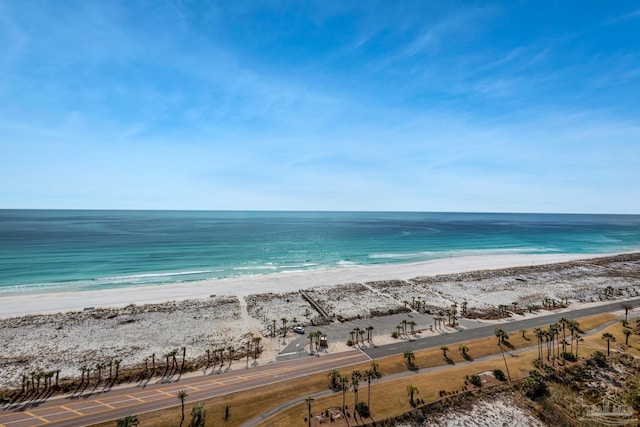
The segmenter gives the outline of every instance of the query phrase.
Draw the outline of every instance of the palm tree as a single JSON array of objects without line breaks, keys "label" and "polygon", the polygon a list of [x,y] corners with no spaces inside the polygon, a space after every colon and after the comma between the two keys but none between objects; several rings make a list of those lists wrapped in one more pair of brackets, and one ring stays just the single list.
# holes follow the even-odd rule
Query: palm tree
[{"label": "palm tree", "polygon": [[622,331],[625,336],[625,345],[629,346],[628,345],[629,336],[632,334],[632,330],[628,328],[623,328],[623,331]]},{"label": "palm tree", "polygon": [[349,385],[349,381],[347,377],[345,376],[341,376],[339,380],[342,393],[342,411],[345,416],[346,416],[345,411],[345,400],[346,392],[348,389]]},{"label": "palm tree", "polygon": [[578,358],[579,354],[579,350],[578,343],[583,340],[581,335],[580,335],[576,332],[573,337],[575,339],[576,345],[576,358]]},{"label": "palm tree", "polygon": [[376,360],[372,360],[374,361],[371,361],[371,368],[377,378],[381,377],[380,376],[379,369],[379,364]]},{"label": "palm tree", "polygon": [[355,413],[355,409],[357,405],[358,399],[358,391],[359,379],[361,378],[361,374],[358,370],[354,370],[351,375],[351,386],[353,387],[354,395],[354,415]]},{"label": "palm tree", "polygon": [[185,417],[184,410],[184,402],[186,397],[188,397],[188,394],[186,390],[180,390],[177,395],[177,397],[181,402],[181,421],[180,426],[182,426]]},{"label": "palm tree", "polygon": [[334,369],[328,373],[328,376],[330,380],[330,387],[333,391],[337,388],[339,379],[341,378],[341,376],[340,372]]},{"label": "palm tree", "polygon": [[496,328],[494,331],[495,336],[498,338],[498,344],[500,344],[505,341],[508,337],[508,335],[504,330],[500,328]]},{"label": "palm tree", "polygon": [[374,329],[374,327],[373,326],[369,326],[366,328],[367,334],[367,339],[370,343],[372,339],[372,332]]},{"label": "palm tree", "polygon": [[363,346],[364,346],[364,338],[365,330],[360,328],[358,332],[360,336],[360,340]]},{"label": "palm tree", "polygon": [[281,318],[282,323],[283,327],[283,338],[286,337],[286,333],[287,331],[286,327],[287,323],[287,319],[283,317],[284,318]]},{"label": "palm tree", "polygon": [[542,345],[544,337],[544,333],[541,328],[534,328],[534,333],[537,339],[538,347],[538,360],[542,361]]},{"label": "palm tree", "polygon": [[610,355],[610,342],[613,341],[614,341],[615,343],[616,339],[612,334],[607,332],[602,335],[602,339],[607,341],[607,355]]},{"label": "palm tree", "polygon": [[412,407],[415,407],[414,396],[414,394],[420,393],[417,387],[413,385],[408,385],[407,387],[407,391],[410,399],[410,403]]},{"label": "palm tree", "polygon": [[260,352],[260,343],[262,339],[261,337],[254,337],[252,340],[254,344],[254,359],[257,359],[258,355]]},{"label": "palm tree", "polygon": [[447,351],[449,350],[448,346],[444,345],[439,348],[441,349],[443,353],[443,356],[446,360],[447,358]]},{"label": "palm tree", "polygon": [[631,304],[627,303],[623,303],[621,306],[625,311],[625,319],[624,323],[626,324],[628,320],[628,312],[633,310],[634,308]]},{"label": "palm tree", "polygon": [[409,326],[410,326],[410,330],[411,334],[415,334],[415,327],[417,324],[416,322],[412,320],[413,321],[408,322]]},{"label": "palm tree", "polygon": [[467,300],[463,300],[463,301],[461,304],[461,314],[463,317],[467,314],[468,304]]},{"label": "palm tree", "polygon": [[411,368],[414,366],[415,356],[415,354],[410,350],[406,350],[403,355],[406,360],[407,365]]},{"label": "palm tree", "polygon": [[314,399],[310,396],[308,396],[305,400],[307,404],[308,414],[308,426],[311,427],[311,403]]},{"label": "palm tree", "polygon": [[459,346],[459,350],[462,354],[465,359],[468,357],[468,350],[469,350],[468,346],[462,344]]},{"label": "palm tree", "polygon": [[310,342],[310,354],[313,355],[313,340],[316,336],[315,332],[310,332],[307,338],[309,338]]},{"label": "palm tree", "polygon": [[364,371],[364,375],[366,379],[368,384],[368,388],[367,405],[370,409],[370,388],[371,380],[377,377],[374,371],[370,369],[368,369]]},{"label": "palm tree", "polygon": [[136,427],[139,425],[139,421],[136,415],[130,415],[123,418],[117,420],[117,427]]},{"label": "palm tree", "polygon": [[204,426],[205,424],[206,410],[203,404],[199,403],[193,407],[191,413],[192,419],[191,426],[197,427]]},{"label": "palm tree", "polygon": [[564,317],[561,317],[558,322],[558,324],[562,326],[563,338],[564,339],[566,340],[566,326],[569,324],[570,320]]}]

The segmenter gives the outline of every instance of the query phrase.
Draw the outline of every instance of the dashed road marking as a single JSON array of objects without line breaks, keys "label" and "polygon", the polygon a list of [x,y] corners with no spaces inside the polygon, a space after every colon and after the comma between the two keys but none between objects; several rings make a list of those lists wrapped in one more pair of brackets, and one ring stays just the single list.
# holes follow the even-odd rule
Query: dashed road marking
[{"label": "dashed road marking", "polygon": [[78,415],[82,416],[86,414],[83,413],[73,409],[66,406],[61,405],[59,407],[67,411],[69,411],[77,415]]},{"label": "dashed road marking", "polygon": [[24,411],[23,413],[28,415],[41,421],[44,423],[50,423],[51,421],[45,418],[39,416],[28,411]]}]

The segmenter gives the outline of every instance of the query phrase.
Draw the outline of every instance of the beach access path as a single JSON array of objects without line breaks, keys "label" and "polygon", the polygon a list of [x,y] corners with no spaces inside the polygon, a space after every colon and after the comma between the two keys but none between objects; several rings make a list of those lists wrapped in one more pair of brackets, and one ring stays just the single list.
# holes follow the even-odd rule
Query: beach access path
[{"label": "beach access path", "polygon": [[[117,387],[109,391],[57,397],[42,401],[33,401],[4,407],[0,419],[0,426],[7,427],[53,426],[68,426],[89,425],[116,419],[132,414],[141,414],[162,409],[179,406],[178,391],[188,390],[189,403],[302,377],[367,361],[373,358],[380,358],[400,354],[407,350],[420,350],[493,335],[497,323],[452,333],[439,335],[364,349],[352,349],[348,351],[316,357],[307,357],[248,368],[241,362],[236,362],[228,372],[210,373],[184,378],[177,382],[158,382],[142,387],[135,385]],[[578,309],[567,309],[547,315],[501,323],[499,327],[508,332],[545,326],[558,320],[560,316],[576,318],[602,313],[620,311],[622,302],[640,304],[640,298],[629,298]]]}]

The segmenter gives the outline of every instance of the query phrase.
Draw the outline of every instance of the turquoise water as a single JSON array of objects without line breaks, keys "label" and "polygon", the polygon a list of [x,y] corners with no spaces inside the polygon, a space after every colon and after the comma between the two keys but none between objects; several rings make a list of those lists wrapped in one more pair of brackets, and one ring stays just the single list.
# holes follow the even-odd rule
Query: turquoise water
[{"label": "turquoise water", "polygon": [[283,212],[122,211],[0,210],[0,294],[39,291],[84,290],[142,285],[351,266],[405,263],[455,256],[487,254],[540,253],[614,253],[640,249],[640,215],[479,214],[469,213]]}]

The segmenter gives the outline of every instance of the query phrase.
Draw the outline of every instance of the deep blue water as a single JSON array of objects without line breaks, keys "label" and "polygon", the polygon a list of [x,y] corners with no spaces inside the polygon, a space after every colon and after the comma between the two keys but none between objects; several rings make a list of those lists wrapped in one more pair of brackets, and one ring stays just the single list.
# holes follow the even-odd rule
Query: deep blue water
[{"label": "deep blue water", "polygon": [[0,210],[0,294],[35,291],[80,290],[208,279],[348,266],[415,262],[444,257],[482,254],[521,253],[614,253],[640,249],[640,215],[481,214],[467,213],[291,212],[115,211]]}]

